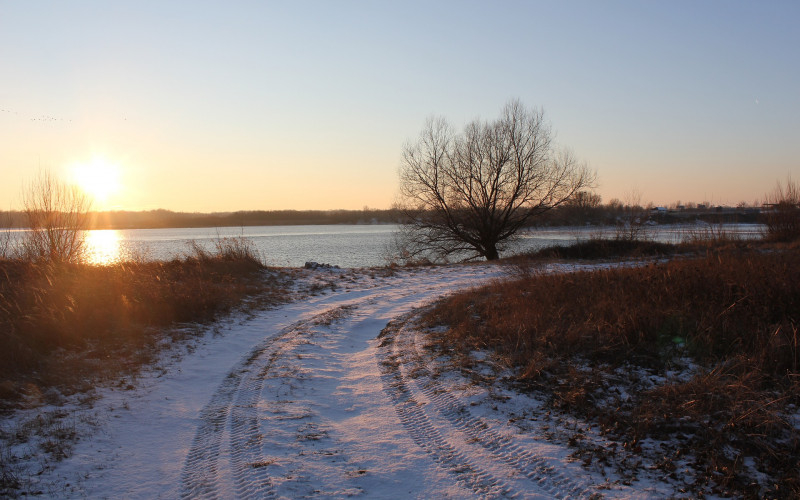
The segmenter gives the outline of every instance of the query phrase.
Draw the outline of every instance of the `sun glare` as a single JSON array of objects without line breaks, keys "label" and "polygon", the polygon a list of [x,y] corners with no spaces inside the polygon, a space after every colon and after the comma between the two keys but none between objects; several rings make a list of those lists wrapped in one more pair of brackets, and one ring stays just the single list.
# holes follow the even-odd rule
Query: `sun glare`
[{"label": "sun glare", "polygon": [[102,158],[96,158],[88,163],[83,163],[75,165],[72,169],[73,180],[78,186],[98,203],[106,203],[110,197],[120,189],[120,171],[117,165]]},{"label": "sun glare", "polygon": [[102,265],[108,265],[113,264],[121,259],[120,236],[118,232],[114,230],[89,230],[86,235],[86,242],[87,262],[91,264]]}]

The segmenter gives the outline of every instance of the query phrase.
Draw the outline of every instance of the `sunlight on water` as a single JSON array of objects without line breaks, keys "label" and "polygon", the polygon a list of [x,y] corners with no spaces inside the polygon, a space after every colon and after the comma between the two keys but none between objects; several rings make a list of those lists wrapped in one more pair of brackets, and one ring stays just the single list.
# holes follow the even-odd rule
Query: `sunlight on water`
[{"label": "sunlight on water", "polygon": [[121,237],[118,231],[114,230],[89,230],[86,236],[86,257],[88,263],[98,265],[108,265],[113,264],[121,260]]}]

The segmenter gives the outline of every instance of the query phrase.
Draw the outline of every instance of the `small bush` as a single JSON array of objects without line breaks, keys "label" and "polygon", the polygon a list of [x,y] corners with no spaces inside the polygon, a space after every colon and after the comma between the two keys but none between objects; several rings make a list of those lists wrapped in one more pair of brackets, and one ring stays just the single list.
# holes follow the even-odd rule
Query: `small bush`
[{"label": "small bush", "polygon": [[88,215],[92,200],[75,186],[64,183],[47,171],[43,171],[29,186],[23,197],[26,217],[29,230],[22,240],[22,255],[28,260],[61,263],[76,263],[83,261],[85,249],[85,231],[88,226]]},{"label": "small bush", "polygon": [[764,221],[766,228],[765,238],[768,240],[785,242],[800,239],[800,186],[789,177],[784,187],[779,182],[773,192],[766,197],[765,203],[767,207],[764,213]]},{"label": "small bush", "polygon": [[243,271],[250,270],[255,270],[264,268],[264,263],[253,241],[244,237],[219,237],[214,240],[213,245],[214,249],[210,250],[202,246],[196,239],[189,242],[190,252],[186,260],[204,263],[225,262],[230,264],[234,264]]},{"label": "small bush", "polygon": [[538,251],[530,256],[537,258],[553,258],[589,260],[629,257],[639,257],[675,254],[676,249],[674,245],[652,241],[632,239],[612,239],[592,238],[584,241],[580,241],[568,246],[561,246],[549,247]]}]

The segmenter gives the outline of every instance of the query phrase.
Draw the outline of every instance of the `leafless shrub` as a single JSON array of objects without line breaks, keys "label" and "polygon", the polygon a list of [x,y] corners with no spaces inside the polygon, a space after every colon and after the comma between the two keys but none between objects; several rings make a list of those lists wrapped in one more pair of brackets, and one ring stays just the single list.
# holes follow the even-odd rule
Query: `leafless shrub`
[{"label": "leafless shrub", "polygon": [[623,241],[637,241],[649,239],[648,212],[641,204],[641,193],[636,189],[632,189],[625,197],[625,204],[621,206],[622,211],[617,217],[615,223],[615,239]]},{"label": "leafless shrub", "polygon": [[785,186],[778,182],[773,192],[767,195],[765,201],[766,208],[764,215],[764,220],[766,227],[766,239],[773,241],[792,241],[800,238],[800,186],[788,176]]},{"label": "leafless shrub", "polygon": [[83,260],[85,249],[85,233],[89,220],[88,216],[91,205],[91,199],[76,186],[67,184],[53,176],[49,171],[42,171],[23,194],[23,203],[30,231],[24,237],[22,243],[22,255],[29,260],[59,263],[75,263]]}]

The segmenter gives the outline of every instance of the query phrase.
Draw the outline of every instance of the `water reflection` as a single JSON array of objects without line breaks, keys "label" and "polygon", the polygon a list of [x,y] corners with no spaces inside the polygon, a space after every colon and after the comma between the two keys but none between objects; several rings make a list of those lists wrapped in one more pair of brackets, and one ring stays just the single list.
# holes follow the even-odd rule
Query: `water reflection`
[{"label": "water reflection", "polygon": [[88,230],[86,236],[86,257],[88,263],[98,265],[108,265],[113,264],[121,260],[121,236],[117,230]]}]

